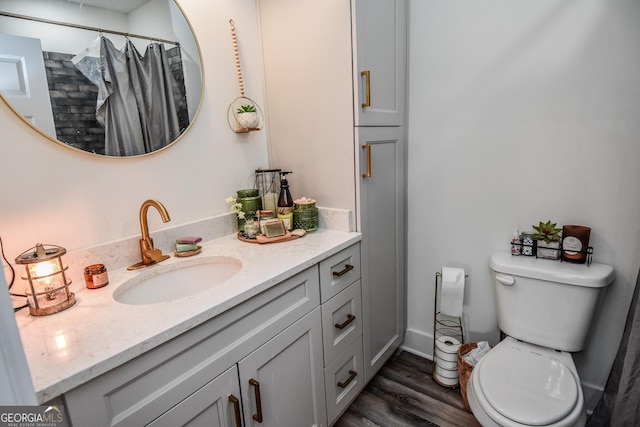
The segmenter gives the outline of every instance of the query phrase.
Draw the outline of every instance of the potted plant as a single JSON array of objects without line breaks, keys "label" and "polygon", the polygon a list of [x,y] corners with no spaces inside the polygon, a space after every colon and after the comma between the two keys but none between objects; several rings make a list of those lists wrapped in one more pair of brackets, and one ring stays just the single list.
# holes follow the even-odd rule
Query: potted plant
[{"label": "potted plant", "polygon": [[552,223],[549,219],[546,223],[540,222],[538,226],[532,226],[535,231],[533,237],[536,242],[536,247],[537,249],[536,256],[541,258],[557,260],[560,255],[561,228],[556,228],[557,223]]},{"label": "potted plant", "polygon": [[259,126],[259,121],[257,113],[255,106],[250,104],[242,105],[236,111],[236,117],[239,124],[243,129],[257,129]]}]

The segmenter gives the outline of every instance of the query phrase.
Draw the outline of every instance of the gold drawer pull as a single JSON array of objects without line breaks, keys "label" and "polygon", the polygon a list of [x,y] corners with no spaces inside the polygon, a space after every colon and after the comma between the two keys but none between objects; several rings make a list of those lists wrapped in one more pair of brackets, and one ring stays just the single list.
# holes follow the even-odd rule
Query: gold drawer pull
[{"label": "gold drawer pull", "polygon": [[343,270],[338,272],[334,271],[333,274],[334,277],[340,277],[352,270],[353,270],[354,266],[352,265],[347,264]]},{"label": "gold drawer pull", "polygon": [[355,320],[356,317],[354,315],[350,314],[347,315],[347,320],[344,322],[340,324],[338,323],[335,324],[335,327],[342,330],[343,329],[348,325]]},{"label": "gold drawer pull", "polygon": [[349,383],[353,381],[357,375],[357,372],[353,371],[354,370],[349,370],[350,375],[345,382],[338,382],[337,385],[342,388],[346,388],[346,387]]},{"label": "gold drawer pull", "polygon": [[240,408],[239,399],[232,394],[230,395],[229,395],[228,399],[233,405],[234,410],[236,427],[242,427],[242,423],[241,416]]},{"label": "gold drawer pull", "polygon": [[263,419],[261,404],[260,389],[260,385],[258,381],[252,378],[249,380],[249,384],[254,387],[256,406],[256,414],[253,414],[252,418],[259,423],[262,423]]},{"label": "gold drawer pull", "polygon": [[371,145],[369,144],[365,144],[361,147],[366,150],[366,157],[367,169],[365,173],[362,174],[363,178],[371,178]]},{"label": "gold drawer pull", "polygon": [[370,96],[370,72],[371,71],[367,70],[361,72],[361,76],[365,76],[365,98],[366,98],[365,102],[361,104],[363,108],[364,107],[368,107],[371,105]]}]

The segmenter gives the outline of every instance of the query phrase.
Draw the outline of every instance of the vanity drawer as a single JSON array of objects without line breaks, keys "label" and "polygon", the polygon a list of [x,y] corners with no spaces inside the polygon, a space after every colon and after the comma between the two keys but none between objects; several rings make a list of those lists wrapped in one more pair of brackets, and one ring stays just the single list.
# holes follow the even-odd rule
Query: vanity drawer
[{"label": "vanity drawer", "polygon": [[357,282],[351,285],[327,302],[322,305],[323,346],[324,352],[325,366],[329,365],[337,355],[341,353],[348,347],[351,342],[362,334],[362,324],[361,283],[359,279]]},{"label": "vanity drawer", "polygon": [[318,267],[314,266],[272,287],[258,295],[160,346],[65,394],[65,402],[74,426],[107,425],[120,427],[145,425],[188,397],[232,366],[242,357],[256,349],[319,306],[319,278]]},{"label": "vanity drawer", "polygon": [[364,371],[362,338],[360,335],[357,340],[353,341],[330,365],[325,368],[325,380],[328,424],[331,425],[347,408],[362,390],[364,386]]},{"label": "vanity drawer", "polygon": [[322,303],[326,302],[360,278],[361,274],[360,265],[360,244],[355,244],[347,248],[319,263],[320,271],[321,297]]}]

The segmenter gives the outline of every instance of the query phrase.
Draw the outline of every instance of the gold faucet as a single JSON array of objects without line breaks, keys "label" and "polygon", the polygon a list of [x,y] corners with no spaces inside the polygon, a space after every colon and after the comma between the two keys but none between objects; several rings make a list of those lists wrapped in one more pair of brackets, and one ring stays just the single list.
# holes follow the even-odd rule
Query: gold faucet
[{"label": "gold faucet", "polygon": [[155,200],[146,200],[141,206],[139,215],[141,230],[140,249],[141,251],[142,261],[128,267],[128,270],[134,270],[161,262],[169,258],[169,255],[163,255],[160,249],[154,249],[153,240],[149,235],[147,216],[148,208],[152,206],[157,209],[164,223],[170,221],[169,215],[165,207],[159,202]]}]

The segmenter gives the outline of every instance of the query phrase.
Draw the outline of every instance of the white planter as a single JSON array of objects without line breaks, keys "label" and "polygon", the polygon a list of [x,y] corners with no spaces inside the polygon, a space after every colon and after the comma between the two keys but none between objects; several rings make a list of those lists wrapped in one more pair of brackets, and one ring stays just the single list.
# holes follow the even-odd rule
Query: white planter
[{"label": "white planter", "polygon": [[560,258],[560,242],[553,242],[547,243],[542,240],[537,240],[537,251],[536,253],[538,258],[542,258],[547,259],[556,260]]},{"label": "white planter", "polygon": [[259,127],[259,121],[258,116],[256,112],[244,112],[237,114],[237,120],[240,126],[244,129],[255,129]]}]

